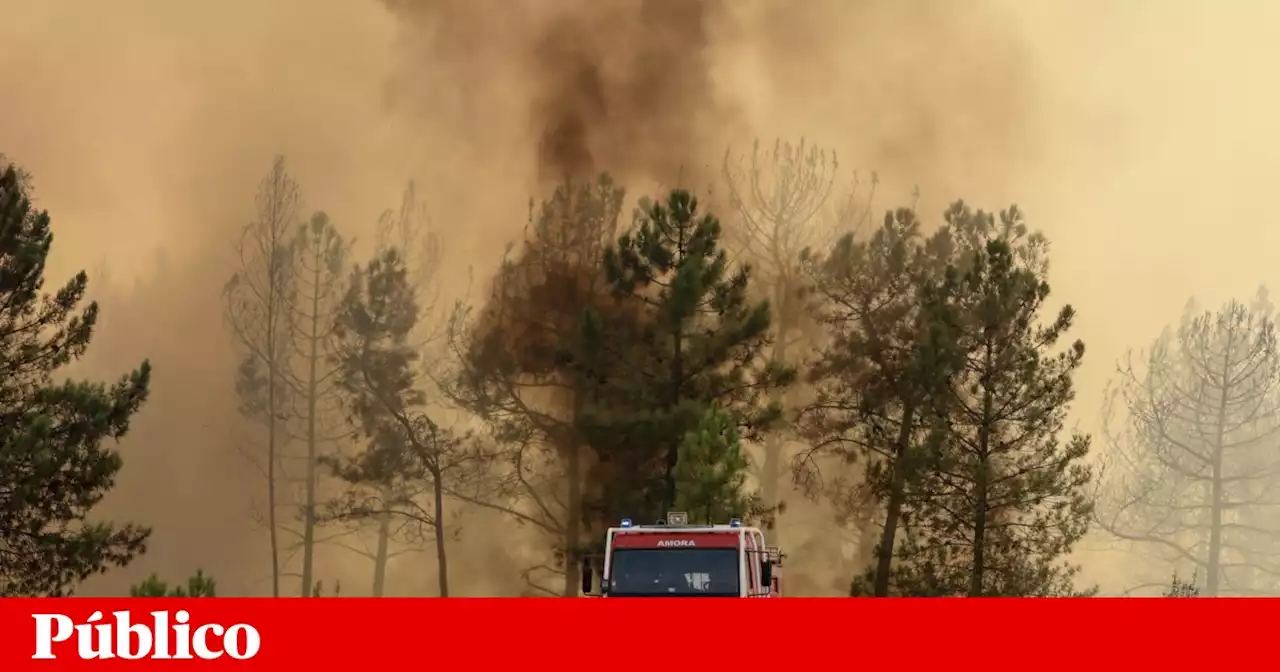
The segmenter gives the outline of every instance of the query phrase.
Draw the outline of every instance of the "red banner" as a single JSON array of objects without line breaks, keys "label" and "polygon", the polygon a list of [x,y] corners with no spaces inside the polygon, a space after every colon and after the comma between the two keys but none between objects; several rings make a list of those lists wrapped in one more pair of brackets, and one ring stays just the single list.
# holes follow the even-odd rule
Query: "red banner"
[{"label": "red banner", "polygon": [[104,669],[161,660],[168,670],[181,661],[239,669],[372,671],[383,665],[407,665],[428,670],[525,667],[579,670],[724,669],[731,658],[746,669],[776,671],[820,666],[824,669],[914,669],[971,667],[994,670],[1176,669],[1228,669],[1240,663],[1271,668],[1274,623],[1280,618],[1280,599],[1136,599],[1020,600],[794,599],[738,601],[723,599],[354,599],[125,598],[127,599],[0,599],[0,670]]}]

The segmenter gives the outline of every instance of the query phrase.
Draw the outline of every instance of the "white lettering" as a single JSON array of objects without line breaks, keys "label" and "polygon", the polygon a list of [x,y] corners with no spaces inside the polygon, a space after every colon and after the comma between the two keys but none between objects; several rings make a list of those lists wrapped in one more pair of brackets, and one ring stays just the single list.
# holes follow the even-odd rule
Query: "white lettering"
[{"label": "white lettering", "polygon": [[96,611],[78,625],[64,614],[32,614],[35,625],[35,651],[31,659],[48,660],[57,659],[53,644],[66,643],[75,635],[77,657],[83,660],[120,658],[127,660],[151,659],[214,660],[226,655],[237,660],[247,660],[257,656],[261,645],[260,633],[251,625],[240,623],[224,626],[220,624],[202,624],[192,632],[189,612],[180,609],[171,615],[166,611],[150,611],[151,623],[132,623],[130,611],[112,612],[113,622],[103,622],[104,614]]},{"label": "white lettering", "polygon": [[[169,642],[167,637],[161,637],[159,640],[154,642],[156,648],[152,653],[151,658],[164,660],[171,659],[169,651]],[[157,631],[167,631],[169,626],[169,617],[168,612],[160,611],[151,612]]]},{"label": "white lettering", "polygon": [[188,660],[192,659],[191,651],[190,636],[189,613],[184,610],[180,610],[175,615],[175,620],[178,624],[173,627],[176,637],[176,650],[173,659]]},{"label": "white lettering", "polygon": [[86,624],[79,624],[75,626],[78,654],[81,659],[108,659],[116,657],[112,651],[111,630],[111,624],[90,625],[101,620],[103,616],[102,612],[96,611],[86,619]]},{"label": "white lettering", "polygon": [[[36,622],[36,650],[31,659],[51,660],[57,658],[52,652],[52,644],[68,641],[73,631],[73,622],[69,617],[59,614],[33,614],[33,618]],[[55,634],[52,627],[55,622],[58,626]]]},{"label": "white lettering", "polygon": [[696,543],[692,540],[685,539],[681,540],[677,539],[678,540],[661,540],[656,543],[657,547],[695,547]]},{"label": "white lettering", "polygon": [[206,660],[216,659],[222,656],[223,651],[210,649],[207,642],[208,636],[210,632],[219,637],[223,635],[222,627],[216,624],[206,624],[198,627],[192,639],[192,646],[198,658]]},{"label": "white lettering", "polygon": [[[129,624],[129,612],[123,611],[114,613],[119,624],[116,631],[116,644],[117,654],[120,658],[128,660],[139,660],[152,650],[153,638],[151,630],[143,623]],[[167,622],[167,615],[163,612],[156,612],[152,614],[158,630],[165,631],[158,618],[155,618],[155,613],[164,614]],[[133,639],[136,634],[138,645],[135,651],[132,646]]]},{"label": "white lettering", "polygon": [[236,624],[227,629],[224,638],[224,645],[229,656],[237,660],[246,660],[255,656],[260,648],[260,637],[258,632],[251,627],[243,624]]}]

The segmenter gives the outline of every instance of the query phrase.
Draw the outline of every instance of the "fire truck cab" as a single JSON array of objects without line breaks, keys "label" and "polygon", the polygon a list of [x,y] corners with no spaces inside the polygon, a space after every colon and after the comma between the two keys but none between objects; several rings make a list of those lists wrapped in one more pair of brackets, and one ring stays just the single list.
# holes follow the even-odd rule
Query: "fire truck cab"
[{"label": "fire truck cab", "polygon": [[754,527],[744,527],[737,518],[724,525],[688,525],[685,512],[669,512],[666,519],[649,526],[637,526],[627,519],[622,520],[620,526],[608,529],[600,576],[600,591],[593,592],[594,575],[590,561],[584,561],[582,569],[583,595],[597,597],[780,597],[777,571],[784,556],[777,547],[767,547],[762,530]]}]

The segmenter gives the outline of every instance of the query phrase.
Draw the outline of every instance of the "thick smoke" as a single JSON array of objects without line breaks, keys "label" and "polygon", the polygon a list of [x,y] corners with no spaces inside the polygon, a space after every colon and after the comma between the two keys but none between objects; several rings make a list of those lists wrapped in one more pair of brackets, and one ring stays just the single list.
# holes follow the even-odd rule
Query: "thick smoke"
[{"label": "thick smoke", "polygon": [[[115,282],[92,276],[103,302],[103,326],[79,374],[111,378],[149,355],[156,365],[154,396],[123,445],[126,467],[102,514],[156,526],[150,553],[127,570],[106,575],[85,591],[117,592],[154,570],[172,580],[203,566],[231,593],[261,591],[266,564],[265,537],[247,513],[264,494],[261,479],[238,457],[230,429],[237,421],[231,376],[236,359],[220,315],[219,291],[231,271],[228,247],[253,206],[253,188],[276,154],[285,153],[304,188],[308,211],[324,208],[348,236],[367,241],[379,210],[396,202],[406,179],[417,178],[446,240],[448,295],[464,291],[468,266],[483,280],[525,225],[525,203],[564,176],[609,170],[637,196],[660,184],[708,185],[727,144],[744,150],[753,137],[800,136],[841,152],[842,171],[877,169],[906,188],[915,181],[941,201],[960,194],[998,203],[1012,186],[1029,184],[1040,94],[1023,41],[1028,31],[1012,25],[992,2],[955,4],[937,0],[398,0],[333,3],[310,0],[226,0],[215,4],[140,0],[53,0],[6,5],[0,25],[1,150],[33,170],[41,206],[51,209],[57,238],[51,282],[105,259]],[[466,557],[494,558],[502,550],[486,528],[495,519],[471,517],[457,545],[459,592],[490,590],[499,566],[468,572]],[[368,586],[367,561],[333,549],[320,572],[357,592]],[[396,590],[407,592],[429,585],[430,561],[409,554]],[[797,528],[804,506],[794,501],[788,530]],[[168,268],[152,263],[154,249],[165,249]]]},{"label": "thick smoke", "polygon": [[526,176],[543,188],[564,176],[609,171],[634,187],[637,180],[700,187],[708,183],[727,144],[744,150],[754,137],[809,135],[818,145],[841,152],[847,169],[876,170],[900,187],[894,196],[904,196],[915,184],[942,203],[975,186],[989,188],[1033,167],[1040,154],[1036,124],[1041,98],[1029,45],[1011,17],[996,4],[958,5],[937,0],[811,0],[802,6],[767,0],[383,0],[401,23],[403,58],[394,88],[396,100],[410,101],[418,115],[448,126],[447,137],[434,140],[434,152],[456,147],[483,163],[497,155],[528,168]]},{"label": "thick smoke", "polygon": [[[862,0],[807,0],[802,10],[792,3],[706,0],[388,0],[387,4],[402,22],[404,57],[397,86],[415,106],[413,111],[465,138],[478,166],[499,160],[521,163],[532,192],[542,196],[560,179],[610,172],[637,196],[659,185],[692,187],[731,228],[734,215],[704,189],[716,179],[726,144],[744,150],[755,136],[818,134],[814,141],[870,168],[896,174],[901,198],[916,180],[935,192],[929,208],[955,196],[947,192],[978,180],[999,185],[1025,165],[1035,90],[1024,45],[989,6],[960,8],[929,0],[891,3]],[[791,506],[782,523],[782,542],[798,546],[813,533],[832,540],[834,521],[824,505],[811,506],[790,495]],[[821,593],[848,579],[843,575],[813,579],[804,589]],[[801,572],[833,566],[816,551]]]},{"label": "thick smoke", "polygon": [[507,109],[527,119],[535,179],[544,185],[567,176],[582,177],[606,170],[623,178],[674,181],[711,147],[712,131],[735,117],[734,112],[718,100],[710,55],[717,29],[723,29],[728,16],[722,0],[566,0],[540,3],[485,0],[389,0],[388,4],[408,25],[420,58],[445,70],[432,78],[429,97],[435,113],[441,96],[456,96],[455,110],[468,118],[461,123],[478,137],[485,135],[489,112],[522,88],[525,100]]}]

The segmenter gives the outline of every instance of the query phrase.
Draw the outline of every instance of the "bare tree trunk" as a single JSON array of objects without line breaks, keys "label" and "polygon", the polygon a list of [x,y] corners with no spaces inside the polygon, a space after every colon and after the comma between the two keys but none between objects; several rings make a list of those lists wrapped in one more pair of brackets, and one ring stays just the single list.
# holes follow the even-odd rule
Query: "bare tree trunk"
[{"label": "bare tree trunk", "polygon": [[1215,452],[1212,468],[1211,498],[1210,511],[1211,516],[1209,540],[1207,552],[1206,585],[1206,597],[1217,597],[1220,591],[1223,513],[1223,498],[1224,492],[1222,474],[1222,451],[1220,446]]},{"label": "bare tree trunk", "polygon": [[280,597],[281,567],[278,512],[279,502],[277,483],[279,477],[282,447],[288,442],[287,429],[280,426],[286,418],[281,408],[287,404],[281,384],[289,378],[289,359],[283,348],[290,334],[289,302],[294,279],[292,247],[286,239],[296,223],[295,218],[300,197],[297,184],[287,172],[283,157],[277,157],[269,174],[260,182],[256,200],[256,218],[244,227],[234,248],[239,257],[239,268],[224,287],[227,317],[234,335],[244,349],[246,358],[239,373],[253,379],[237,380],[237,392],[243,404],[242,411],[253,422],[262,424],[267,430],[265,465],[255,456],[252,460],[266,477],[267,502],[266,521],[270,540],[272,596]]},{"label": "bare tree trunk", "polygon": [[389,557],[389,542],[391,522],[391,512],[382,512],[378,517],[377,539],[376,544],[373,584],[373,597],[384,597],[386,571]]},{"label": "bare tree trunk", "polygon": [[273,358],[268,365],[268,440],[267,461],[268,519],[272,573],[272,597],[280,597],[280,570],[277,513],[276,472],[278,447],[277,443],[276,384],[277,376],[276,365]]},{"label": "bare tree trunk", "polygon": [[1229,338],[1224,351],[1224,363],[1220,385],[1220,398],[1217,413],[1217,427],[1211,462],[1210,511],[1211,516],[1207,554],[1206,581],[1206,597],[1217,597],[1220,590],[1224,488],[1222,471],[1226,417],[1228,397],[1232,387],[1230,376],[1230,360],[1233,342]]},{"label": "bare tree trunk", "polygon": [[565,579],[563,597],[577,597],[581,590],[581,560],[580,546],[582,511],[581,473],[581,446],[575,442],[569,451],[566,463],[566,475],[568,490],[565,525]]},{"label": "bare tree trunk", "polygon": [[[303,588],[303,597],[310,597],[312,589],[316,519],[317,435],[318,357],[319,326],[320,292],[317,288],[312,294],[312,306],[309,351],[308,392],[308,412],[306,472],[304,515],[302,584]],[[317,263],[313,271],[314,279],[313,287],[320,288],[321,265]]]},{"label": "bare tree trunk", "polygon": [[439,592],[439,597],[449,597],[448,570],[446,547],[446,531],[444,523],[444,493],[443,474],[438,471],[432,472],[433,482],[434,506],[434,527],[438,570]]},{"label": "bare tree trunk", "polygon": [[[984,593],[985,563],[985,536],[988,513],[988,488],[990,444],[994,401],[989,381],[983,380],[983,409],[978,439],[978,459],[973,506],[974,510],[974,519],[972,565],[968,597],[980,597]],[[987,342],[983,374],[988,377],[994,368],[992,345]]]},{"label": "bare tree trunk", "polygon": [[902,509],[906,496],[907,473],[910,467],[908,454],[915,413],[914,403],[909,402],[904,405],[890,487],[880,542],[876,550],[876,565],[873,584],[873,597],[888,597],[896,539],[896,530],[901,518]]},{"label": "bare tree trunk", "polygon": [[[976,481],[974,504],[975,510],[973,540],[972,570],[968,597],[980,597],[984,594],[985,564],[985,536],[988,513],[988,459],[984,451],[980,456]],[[985,435],[988,431],[984,428],[981,432]]]},{"label": "bare tree trunk", "polygon": [[[673,382],[670,392],[670,398],[668,402],[671,408],[675,408],[680,404],[681,382],[684,378],[683,335],[682,329],[678,327],[672,332],[673,344],[673,358],[671,362],[671,378]],[[673,509],[677,498],[677,490],[676,469],[679,457],[678,452],[678,445],[669,445],[665,461],[665,495],[663,508],[657,513],[665,518],[665,512]],[[683,240],[680,246],[683,250]]]},{"label": "bare tree trunk", "polygon": [[[763,504],[769,511],[775,509],[779,503],[778,489],[781,479],[783,440],[775,430],[766,435],[764,446],[764,458],[761,465],[760,478],[760,491]],[[775,363],[785,364],[787,355],[785,328],[781,329],[773,349],[772,358]],[[778,534],[775,526],[765,530],[766,543],[773,545],[777,543]],[[781,390],[775,390],[771,396],[771,401],[779,404],[783,403],[785,396]]]}]

